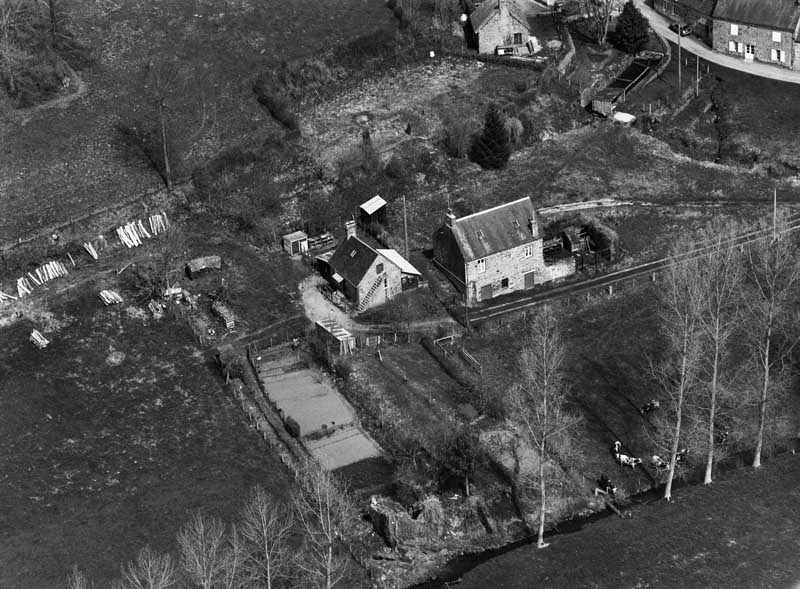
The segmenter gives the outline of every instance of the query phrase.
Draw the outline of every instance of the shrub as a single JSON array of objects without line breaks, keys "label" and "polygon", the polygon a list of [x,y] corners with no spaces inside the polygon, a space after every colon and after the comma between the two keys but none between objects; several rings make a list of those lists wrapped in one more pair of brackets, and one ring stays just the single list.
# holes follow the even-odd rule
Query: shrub
[{"label": "shrub", "polygon": [[271,88],[265,78],[261,77],[254,83],[253,90],[260,104],[266,108],[274,119],[284,125],[288,130],[293,131],[299,130],[299,124],[295,114],[291,111],[289,98],[276,92]]},{"label": "shrub", "polygon": [[496,104],[492,103],[487,110],[483,132],[473,140],[470,152],[470,159],[484,168],[491,169],[500,169],[505,167],[511,154],[511,146],[503,119]]},{"label": "shrub", "polygon": [[461,117],[448,117],[442,120],[443,129],[442,146],[445,152],[452,157],[461,159],[466,157],[468,152],[471,139],[473,123],[469,120]]},{"label": "shrub", "polygon": [[388,177],[399,180],[407,178],[408,174],[407,164],[402,157],[397,154],[393,154],[385,169],[385,172]]}]

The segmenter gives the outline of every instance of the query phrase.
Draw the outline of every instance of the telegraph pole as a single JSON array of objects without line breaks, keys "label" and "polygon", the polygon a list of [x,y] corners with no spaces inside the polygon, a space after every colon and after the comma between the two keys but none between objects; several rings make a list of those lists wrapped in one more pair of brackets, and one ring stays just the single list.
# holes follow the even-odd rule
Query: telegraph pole
[{"label": "telegraph pole", "polygon": [[773,241],[777,241],[777,189],[778,188],[774,187],[773,198]]},{"label": "telegraph pole", "polygon": [[402,195],[403,205],[404,234],[405,250],[405,257],[407,261],[409,258],[409,247],[408,240],[407,223],[406,200],[405,194]]},{"label": "telegraph pole", "polygon": [[681,77],[682,72],[681,67],[682,69],[681,60],[681,43],[680,24],[678,27],[678,89],[679,99],[682,91],[682,81]]},{"label": "telegraph pole", "polygon": [[696,55],[696,96],[699,96],[699,70],[700,72],[699,63],[699,55]]}]

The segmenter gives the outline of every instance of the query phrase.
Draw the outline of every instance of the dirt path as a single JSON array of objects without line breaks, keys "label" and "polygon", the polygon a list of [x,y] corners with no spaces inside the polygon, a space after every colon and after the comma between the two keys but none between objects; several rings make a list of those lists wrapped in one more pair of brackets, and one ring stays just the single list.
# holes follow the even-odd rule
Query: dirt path
[{"label": "dirt path", "polygon": [[364,329],[364,326],[358,324],[351,319],[349,315],[337,307],[325,298],[318,288],[319,285],[325,284],[325,280],[317,275],[312,275],[303,281],[299,286],[303,308],[307,317],[314,322],[330,319],[334,320],[342,327],[349,330],[353,330]]}]

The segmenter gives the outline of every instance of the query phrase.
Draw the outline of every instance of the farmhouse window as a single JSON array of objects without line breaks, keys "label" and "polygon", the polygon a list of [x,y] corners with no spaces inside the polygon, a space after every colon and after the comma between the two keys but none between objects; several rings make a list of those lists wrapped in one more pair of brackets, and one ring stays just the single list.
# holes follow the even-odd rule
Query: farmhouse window
[{"label": "farmhouse window", "polygon": [[771,51],[771,57],[772,61],[776,61],[785,62],[785,54],[782,50],[778,50],[774,49],[772,50]]},{"label": "farmhouse window", "polygon": [[746,44],[745,47],[745,54],[751,56],[755,55],[756,46],[753,44]]},{"label": "farmhouse window", "polygon": [[501,281],[501,288],[508,288],[509,284],[509,279],[507,278],[503,278]]},{"label": "farmhouse window", "polygon": [[662,5],[664,13],[668,11],[668,2],[664,1]]},{"label": "farmhouse window", "polygon": [[376,272],[378,275],[382,274],[384,270],[384,266],[383,263],[380,263],[376,265]]},{"label": "farmhouse window", "polygon": [[731,24],[730,27],[730,34],[733,36],[738,36],[739,33],[737,24]]},{"label": "farmhouse window", "polygon": [[677,9],[675,4],[673,4],[672,7],[672,15],[677,15]]},{"label": "farmhouse window", "polygon": [[729,44],[729,51],[735,53],[741,53],[742,51],[742,45],[740,42],[734,41],[730,41]]},{"label": "farmhouse window", "polygon": [[478,229],[477,228],[476,233],[477,237],[479,238],[483,238],[484,236],[484,234],[482,230]]},{"label": "farmhouse window", "polygon": [[782,37],[781,32],[776,31],[772,31],[772,41],[777,43],[781,43],[782,39]]},{"label": "farmhouse window", "polygon": [[486,270],[486,260],[484,259],[480,259],[476,261],[476,272],[479,273],[484,273]]},{"label": "farmhouse window", "polygon": [[532,256],[532,252],[533,248],[532,245],[526,245],[524,251],[524,257],[528,258]]},{"label": "farmhouse window", "polygon": [[517,45],[523,44],[522,43],[522,34],[520,33],[514,33],[513,38],[513,43]]}]

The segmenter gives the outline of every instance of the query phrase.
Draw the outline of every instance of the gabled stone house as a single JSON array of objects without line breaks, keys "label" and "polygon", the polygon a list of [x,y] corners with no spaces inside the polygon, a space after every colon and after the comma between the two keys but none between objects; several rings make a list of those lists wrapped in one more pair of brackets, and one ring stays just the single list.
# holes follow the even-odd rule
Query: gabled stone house
[{"label": "gabled stone house", "polygon": [[467,305],[471,305],[497,296],[531,288],[538,284],[574,273],[575,265],[571,258],[552,265],[545,263],[536,213],[529,198],[524,198],[460,218],[448,212],[445,224],[433,234],[433,254],[435,263],[465,295]]},{"label": "gabled stone house", "polygon": [[796,42],[800,20],[800,4],[795,0],[717,0],[713,15],[713,33],[712,46],[715,50],[742,57],[746,60],[760,61],[792,69],[800,69],[800,48]]},{"label": "gabled stone house", "polygon": [[691,26],[694,34],[711,46],[713,27],[713,12],[715,5],[715,0],[652,0],[655,10],[673,21]]},{"label": "gabled stone house", "polygon": [[513,0],[487,0],[472,12],[469,17],[473,45],[483,54],[494,54],[498,46],[504,46],[508,45],[523,46],[528,42],[530,34],[529,24],[526,16]]},{"label": "gabled stone house", "polygon": [[375,249],[356,236],[355,221],[347,221],[347,235],[330,257],[317,256],[318,261],[327,263],[326,275],[330,282],[346,296],[359,313],[381,305],[389,301],[402,291],[417,287],[420,283],[420,273],[395,250],[383,250]]}]

